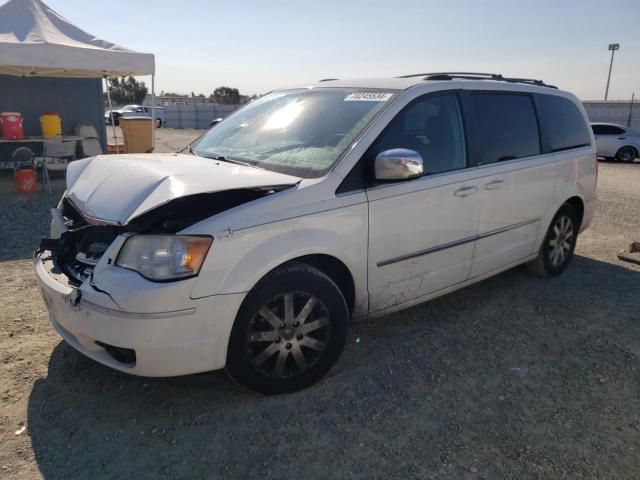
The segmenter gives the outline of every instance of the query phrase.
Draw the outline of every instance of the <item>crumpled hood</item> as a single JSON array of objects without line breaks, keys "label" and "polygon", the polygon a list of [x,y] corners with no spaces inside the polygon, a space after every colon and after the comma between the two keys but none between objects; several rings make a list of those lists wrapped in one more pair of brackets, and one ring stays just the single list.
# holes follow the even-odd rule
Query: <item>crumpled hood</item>
[{"label": "crumpled hood", "polygon": [[67,194],[69,199],[82,214],[96,221],[124,225],[136,217],[176,198],[197,194],[239,189],[295,185],[301,178],[250,167],[213,160],[192,155],[170,154],[157,154],[102,155],[72,162],[67,167]]}]

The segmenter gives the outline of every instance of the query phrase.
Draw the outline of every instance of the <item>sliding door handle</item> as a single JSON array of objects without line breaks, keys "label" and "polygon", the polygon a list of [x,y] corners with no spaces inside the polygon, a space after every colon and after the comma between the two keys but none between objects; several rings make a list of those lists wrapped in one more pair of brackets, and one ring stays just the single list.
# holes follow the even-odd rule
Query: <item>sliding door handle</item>
[{"label": "sliding door handle", "polygon": [[496,190],[502,187],[504,183],[504,180],[495,180],[486,184],[485,187],[486,190]]},{"label": "sliding door handle", "polygon": [[467,187],[463,187],[455,191],[454,190],[454,195],[458,197],[465,197],[477,192],[478,190],[476,186],[471,186]]}]

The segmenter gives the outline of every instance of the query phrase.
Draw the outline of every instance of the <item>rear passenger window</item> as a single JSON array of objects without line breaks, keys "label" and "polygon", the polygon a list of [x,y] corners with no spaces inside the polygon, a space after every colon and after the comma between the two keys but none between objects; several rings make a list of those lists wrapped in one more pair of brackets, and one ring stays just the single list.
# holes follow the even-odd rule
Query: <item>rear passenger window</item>
[{"label": "rear passenger window", "polygon": [[398,148],[410,149],[420,153],[423,159],[425,174],[430,174],[465,168],[466,164],[466,152],[462,120],[457,95],[431,95],[419,98],[411,103],[394,118],[372,146],[367,154],[367,158],[373,158],[382,151]]},{"label": "rear passenger window", "polygon": [[547,145],[552,152],[559,151],[586,146],[590,145],[590,137],[588,131],[588,127],[583,116],[577,106],[571,101],[563,97],[548,95],[537,95],[536,102],[541,124]]},{"label": "rear passenger window", "polygon": [[475,164],[486,164],[532,156],[541,154],[539,135],[535,111],[532,98],[528,95],[484,93],[475,93],[470,96],[473,112],[475,132],[475,141],[478,148]]}]

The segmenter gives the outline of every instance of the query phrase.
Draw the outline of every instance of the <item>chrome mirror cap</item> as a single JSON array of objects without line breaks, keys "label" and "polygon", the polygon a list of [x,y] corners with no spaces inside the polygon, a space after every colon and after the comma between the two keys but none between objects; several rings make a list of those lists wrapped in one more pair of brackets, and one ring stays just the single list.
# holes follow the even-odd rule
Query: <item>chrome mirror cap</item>
[{"label": "chrome mirror cap", "polygon": [[421,154],[413,150],[400,148],[383,151],[377,155],[374,162],[374,171],[375,179],[385,181],[402,180],[416,178],[422,176],[424,172],[423,161]]}]

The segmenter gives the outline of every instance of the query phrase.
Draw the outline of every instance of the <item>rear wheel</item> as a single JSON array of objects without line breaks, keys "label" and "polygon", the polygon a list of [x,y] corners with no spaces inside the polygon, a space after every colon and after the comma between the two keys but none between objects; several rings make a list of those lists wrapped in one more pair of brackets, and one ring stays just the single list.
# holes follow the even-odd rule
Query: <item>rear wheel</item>
[{"label": "rear wheel", "polygon": [[232,330],[227,357],[227,371],[232,378],[245,387],[266,394],[286,393],[304,388],[316,382],[326,374],[337,360],[345,344],[348,321],[348,310],[345,299],[336,284],[322,272],[304,263],[295,262],[272,271],[250,292],[241,307]]},{"label": "rear wheel", "polygon": [[579,224],[575,210],[570,204],[564,204],[555,215],[549,227],[540,250],[538,257],[526,265],[532,272],[541,276],[549,277],[556,276],[563,272],[567,267],[573,255],[577,239]]},{"label": "rear wheel", "polygon": [[629,146],[625,146],[620,148],[616,154],[616,159],[622,162],[628,163],[633,162],[636,157],[638,153],[634,147]]}]

